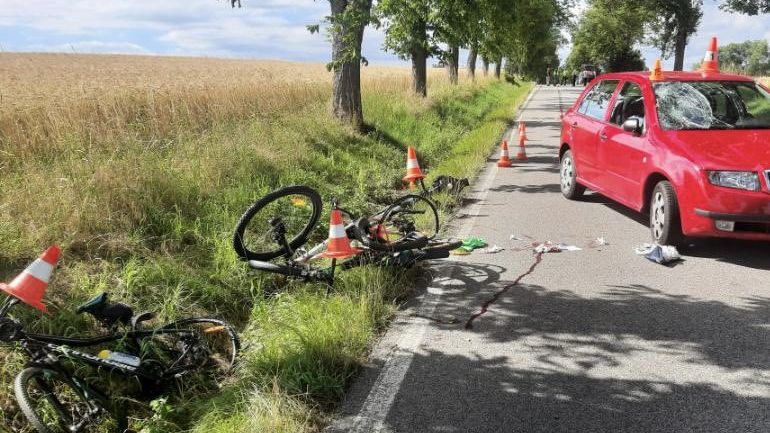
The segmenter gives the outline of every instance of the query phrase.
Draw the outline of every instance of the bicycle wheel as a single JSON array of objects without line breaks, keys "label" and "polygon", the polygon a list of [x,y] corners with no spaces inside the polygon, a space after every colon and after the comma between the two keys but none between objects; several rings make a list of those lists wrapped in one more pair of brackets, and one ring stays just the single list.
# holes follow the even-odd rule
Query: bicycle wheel
[{"label": "bicycle wheel", "polygon": [[206,318],[190,318],[177,321],[163,326],[163,330],[176,330],[180,332],[160,333],[153,337],[154,341],[162,344],[166,353],[166,370],[171,371],[187,372],[192,371],[204,371],[210,376],[217,379],[231,372],[236,363],[241,347],[240,340],[235,330],[228,324],[221,320]]},{"label": "bicycle wheel", "polygon": [[322,203],[320,195],[312,188],[300,184],[279,189],[270,193],[258,200],[242,215],[237,224],[233,238],[233,246],[240,259],[269,261],[285,254],[286,247],[276,240],[278,227],[285,232],[285,239],[293,251],[306,243],[310,233],[318,223],[322,209]]},{"label": "bicycle wheel", "polygon": [[117,407],[109,407],[106,401],[96,396],[95,392],[85,387],[78,386],[74,380],[55,370],[38,367],[30,367],[21,371],[16,377],[14,384],[15,395],[20,408],[31,425],[40,433],[79,432],[124,432],[128,427],[127,418],[121,414]]},{"label": "bicycle wheel", "polygon": [[422,248],[428,245],[430,241],[436,237],[439,231],[439,216],[435,204],[427,198],[419,195],[407,195],[399,199],[393,204],[377,215],[368,219],[358,220],[356,235],[363,244],[372,249],[380,251],[402,251]]}]

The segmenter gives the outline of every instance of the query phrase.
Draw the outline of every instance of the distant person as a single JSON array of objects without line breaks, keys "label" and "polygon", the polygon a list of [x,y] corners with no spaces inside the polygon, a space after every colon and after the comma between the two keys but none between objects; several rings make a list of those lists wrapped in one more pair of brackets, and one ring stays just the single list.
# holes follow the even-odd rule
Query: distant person
[{"label": "distant person", "polygon": [[579,73],[577,69],[574,69],[572,73],[572,85],[574,88],[577,84],[578,78]]},{"label": "distant person", "polygon": [[546,85],[548,86],[550,85],[551,77],[551,68],[549,67],[547,67],[546,74]]}]

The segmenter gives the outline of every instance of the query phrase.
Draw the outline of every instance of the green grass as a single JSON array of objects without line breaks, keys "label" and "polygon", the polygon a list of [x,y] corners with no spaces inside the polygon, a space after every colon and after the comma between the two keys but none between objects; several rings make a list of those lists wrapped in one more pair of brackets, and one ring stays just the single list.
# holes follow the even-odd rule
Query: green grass
[{"label": "green grass", "polygon": [[[409,290],[410,276],[371,267],[341,273],[331,294],[319,285],[291,283],[248,272],[232,251],[230,237],[235,221],[252,201],[278,186],[303,183],[317,188],[326,201],[333,195],[354,212],[370,209],[402,189],[406,147],[414,144],[430,177],[442,174],[472,177],[484,161],[531,86],[495,82],[440,87],[425,101],[394,90],[364,93],[364,106],[371,133],[358,134],[329,119],[326,100],[310,101],[301,113],[282,113],[219,124],[199,135],[179,130],[175,138],[158,141],[127,137],[114,145],[85,149],[76,135],[60,146],[69,150],[55,156],[39,155],[0,173],[0,190],[7,192],[0,207],[0,277],[9,278],[52,241],[62,244],[65,253],[46,298],[54,315],[42,319],[27,309],[16,309],[19,316],[35,330],[73,335],[96,327],[89,319],[73,314],[74,306],[102,290],[140,310],[158,311],[164,321],[190,314],[219,316],[237,325],[246,345],[242,366],[219,393],[206,395],[171,394],[166,402],[140,414],[145,433],[191,430],[195,432],[311,432],[320,429],[364,359],[376,335],[384,329],[397,304]],[[0,430],[24,424],[13,403],[11,384],[21,360],[14,352],[0,348]]]}]

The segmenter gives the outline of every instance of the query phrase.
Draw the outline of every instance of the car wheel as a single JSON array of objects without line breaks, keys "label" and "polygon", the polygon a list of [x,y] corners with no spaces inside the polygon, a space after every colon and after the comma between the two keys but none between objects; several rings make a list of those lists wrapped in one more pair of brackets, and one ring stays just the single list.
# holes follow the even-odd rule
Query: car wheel
[{"label": "car wheel", "polygon": [[563,195],[570,200],[575,200],[582,196],[585,191],[585,187],[579,184],[577,180],[576,170],[571,151],[567,150],[561,157],[560,168],[561,190]]},{"label": "car wheel", "polygon": [[682,243],[684,239],[681,226],[681,222],[678,201],[672,185],[667,181],[660,181],[654,188],[650,201],[650,227],[653,241],[662,245],[678,245]]}]

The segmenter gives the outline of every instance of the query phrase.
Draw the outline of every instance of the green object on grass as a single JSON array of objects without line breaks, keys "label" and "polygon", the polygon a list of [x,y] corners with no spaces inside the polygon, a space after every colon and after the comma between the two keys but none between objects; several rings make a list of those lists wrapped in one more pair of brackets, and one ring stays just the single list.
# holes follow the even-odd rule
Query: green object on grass
[{"label": "green object on grass", "polygon": [[470,237],[463,240],[463,244],[460,248],[466,251],[470,252],[476,249],[482,248],[488,246],[485,240],[481,238]]}]

